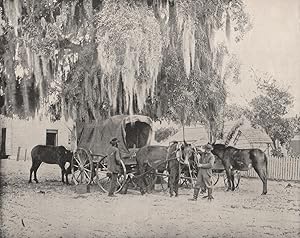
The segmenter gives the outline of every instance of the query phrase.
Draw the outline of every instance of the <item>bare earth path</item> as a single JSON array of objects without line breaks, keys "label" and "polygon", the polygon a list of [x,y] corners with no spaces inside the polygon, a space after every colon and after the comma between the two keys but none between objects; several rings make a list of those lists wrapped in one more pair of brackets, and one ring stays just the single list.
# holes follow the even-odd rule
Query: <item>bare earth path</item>
[{"label": "bare earth path", "polygon": [[300,184],[290,182],[291,186],[286,187],[289,182],[268,181],[268,195],[261,196],[262,185],[259,180],[242,178],[239,190],[234,192],[224,192],[223,182],[219,181],[214,191],[215,199],[211,202],[200,199],[196,202],[187,201],[192,195],[192,189],[181,189],[179,198],[170,198],[167,193],[157,192],[143,197],[136,191],[131,190],[128,195],[120,195],[116,198],[109,198],[99,190],[97,186],[93,185],[90,193],[81,195],[74,192],[74,186],[63,185],[60,181],[60,170],[58,166],[52,165],[42,165],[38,172],[39,184],[28,184],[30,161],[1,160],[1,180],[2,185],[1,202],[1,237],[103,237],[240,237],[300,237]]}]

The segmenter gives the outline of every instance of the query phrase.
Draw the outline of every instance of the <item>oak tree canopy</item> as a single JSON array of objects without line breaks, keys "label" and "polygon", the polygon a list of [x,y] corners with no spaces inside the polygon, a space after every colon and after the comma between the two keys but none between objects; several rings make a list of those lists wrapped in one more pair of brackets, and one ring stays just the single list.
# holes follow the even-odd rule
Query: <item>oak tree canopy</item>
[{"label": "oak tree canopy", "polygon": [[231,40],[240,41],[249,27],[249,18],[245,11],[245,6],[243,0],[69,0],[5,0],[0,2],[0,113],[8,116],[15,115],[25,118],[42,113],[51,115],[53,119],[58,119],[63,115],[80,121],[101,120],[115,114],[130,114],[134,113],[148,115],[154,119],[165,118],[183,122],[200,121],[207,123],[214,135],[217,133],[226,97],[226,78],[232,67],[226,67],[226,59],[230,58],[226,41],[219,41],[216,36],[221,31],[227,36],[227,41]]}]

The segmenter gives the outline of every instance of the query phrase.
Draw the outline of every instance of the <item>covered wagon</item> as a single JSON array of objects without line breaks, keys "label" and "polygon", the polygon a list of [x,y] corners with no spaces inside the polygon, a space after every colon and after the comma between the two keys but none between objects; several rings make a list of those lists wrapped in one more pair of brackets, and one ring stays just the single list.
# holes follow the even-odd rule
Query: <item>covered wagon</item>
[{"label": "covered wagon", "polygon": [[72,162],[72,176],[75,184],[82,183],[90,183],[93,181],[98,183],[102,190],[107,191],[107,187],[109,183],[109,179],[107,176],[107,151],[110,146],[110,140],[114,137],[118,138],[119,142],[119,147],[122,159],[121,172],[118,180],[119,184],[118,190],[121,189],[127,177],[127,172],[132,170],[135,167],[136,163],[134,156],[138,149],[142,147],[150,144],[153,135],[152,126],[152,121],[149,117],[141,115],[117,115],[103,121],[87,123],[76,123],[77,137],[77,148],[74,154]]}]

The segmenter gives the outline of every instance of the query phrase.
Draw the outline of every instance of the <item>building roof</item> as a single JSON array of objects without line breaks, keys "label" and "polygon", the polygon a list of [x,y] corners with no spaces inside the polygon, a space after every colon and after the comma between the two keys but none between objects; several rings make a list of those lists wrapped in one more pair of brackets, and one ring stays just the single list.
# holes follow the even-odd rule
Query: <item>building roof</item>
[{"label": "building roof", "polygon": [[264,132],[259,129],[251,128],[241,128],[241,131],[244,136],[248,139],[250,143],[272,143],[272,141],[270,137]]},{"label": "building roof", "polygon": [[[265,143],[272,143],[272,141],[270,137],[261,129],[257,128],[253,128],[248,120],[244,119],[244,120],[243,124],[238,127],[235,134],[231,140],[231,141],[230,145],[234,140],[239,130],[242,133],[238,139],[239,143],[240,141],[241,140],[246,140],[251,144],[256,143],[254,144]],[[237,125],[240,121],[228,121],[224,123],[224,141],[221,142],[225,142],[227,136],[233,127]]]},{"label": "building roof", "polygon": [[[208,143],[209,141],[208,133],[203,125],[196,125],[198,126],[185,127],[184,129],[185,141],[192,143],[196,145],[202,145]],[[181,128],[176,134],[170,137],[161,144],[163,144],[167,145],[169,143],[173,141],[183,141],[183,129]]]},{"label": "building roof", "polygon": [[[271,138],[262,130],[251,127],[250,122],[246,120],[237,130],[231,141],[230,145],[236,146],[233,143],[233,142],[237,135],[238,131],[241,131],[240,136],[238,137],[236,145],[239,147],[252,147],[249,145],[258,144],[267,144],[272,143]],[[185,141],[193,143],[196,145],[201,145],[206,144],[209,140],[209,136],[206,129],[203,125],[196,125],[198,126],[185,127]],[[237,121],[229,121],[224,123],[224,139],[217,142],[224,143],[228,134],[233,127],[239,122]],[[183,132],[182,127],[176,134],[170,137],[162,143],[165,145],[172,141],[183,141]]]},{"label": "building roof", "polygon": [[300,134],[296,134],[291,140],[292,141],[299,141],[300,139]]}]

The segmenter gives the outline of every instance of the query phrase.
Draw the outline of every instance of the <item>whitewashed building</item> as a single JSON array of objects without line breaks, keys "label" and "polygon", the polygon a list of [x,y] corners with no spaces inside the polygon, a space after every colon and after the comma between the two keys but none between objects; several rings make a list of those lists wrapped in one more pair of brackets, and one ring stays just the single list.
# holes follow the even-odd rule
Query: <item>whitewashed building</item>
[{"label": "whitewashed building", "polygon": [[39,144],[44,145],[63,145],[68,149],[72,149],[74,142],[72,139],[73,121],[71,120],[68,121],[64,120],[53,122],[46,118],[41,119],[19,120],[21,119],[11,118],[5,117],[0,115],[0,157],[8,157],[11,159],[19,159],[21,160],[30,159],[30,154],[31,150],[34,146]]}]

